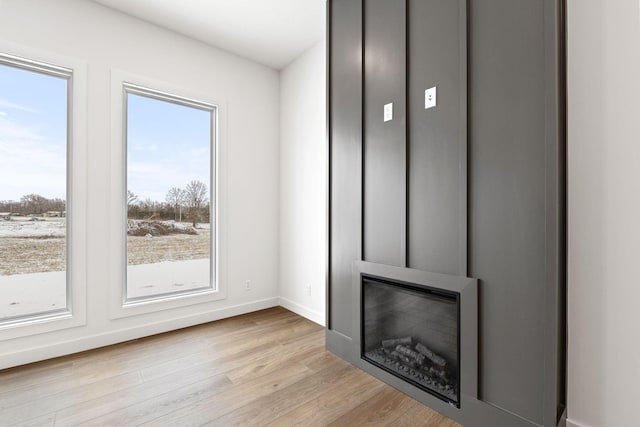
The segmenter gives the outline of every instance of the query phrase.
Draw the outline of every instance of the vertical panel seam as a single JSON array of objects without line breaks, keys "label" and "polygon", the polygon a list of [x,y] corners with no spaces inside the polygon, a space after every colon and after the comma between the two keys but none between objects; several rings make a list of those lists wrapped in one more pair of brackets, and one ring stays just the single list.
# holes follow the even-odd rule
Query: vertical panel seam
[{"label": "vertical panel seam", "polygon": [[328,0],[326,4],[326,31],[325,35],[326,41],[326,52],[325,56],[326,60],[326,103],[325,107],[326,117],[326,146],[327,160],[326,171],[327,175],[326,208],[326,250],[325,281],[326,285],[325,298],[325,305],[326,327],[329,331],[332,327],[331,304],[332,287],[331,276],[331,268],[332,254],[331,247],[332,241],[331,237],[332,233],[332,182],[332,145],[331,131],[332,127],[331,114],[332,109],[331,104],[332,100],[331,93],[332,84],[331,73],[332,34],[331,19],[332,10],[331,6],[332,0]]},{"label": "vertical panel seam", "polygon": [[366,68],[366,53],[365,49],[366,45],[365,35],[366,21],[366,0],[361,0],[361,88],[361,112],[361,159],[360,182],[360,250],[359,259],[364,261],[366,256],[365,251],[365,163],[365,142],[366,138],[365,119],[365,90]]},{"label": "vertical panel seam", "polygon": [[405,172],[405,213],[404,218],[405,222],[404,227],[404,267],[410,268],[411,264],[410,257],[410,193],[410,142],[411,138],[410,129],[410,98],[410,92],[411,88],[409,75],[410,65],[410,17],[410,0],[406,0],[405,3]]}]

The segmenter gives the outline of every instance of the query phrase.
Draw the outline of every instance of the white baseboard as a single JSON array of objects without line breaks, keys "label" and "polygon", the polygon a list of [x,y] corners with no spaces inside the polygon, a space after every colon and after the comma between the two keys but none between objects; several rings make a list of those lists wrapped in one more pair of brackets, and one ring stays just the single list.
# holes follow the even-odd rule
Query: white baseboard
[{"label": "white baseboard", "polygon": [[581,425],[568,419],[566,421],[566,427],[585,427]]},{"label": "white baseboard", "polygon": [[325,320],[325,314],[309,309],[309,308],[295,302],[283,297],[279,297],[279,305],[324,327],[326,325]]},{"label": "white baseboard", "polygon": [[88,336],[44,346],[18,349],[18,351],[0,354],[0,369],[3,369],[62,356],[123,342],[196,325],[278,306],[280,300],[276,297],[265,299],[206,312],[177,318],[172,318],[166,321],[147,324],[133,328],[117,330],[95,335]]},{"label": "white baseboard", "polygon": [[42,346],[18,349],[20,350],[0,354],[0,370],[26,364],[76,353],[161,333],[175,330],[256,311],[277,306],[281,306],[320,325],[325,327],[325,315],[283,297],[275,297],[196,314],[143,325],[126,329],[121,329]]}]

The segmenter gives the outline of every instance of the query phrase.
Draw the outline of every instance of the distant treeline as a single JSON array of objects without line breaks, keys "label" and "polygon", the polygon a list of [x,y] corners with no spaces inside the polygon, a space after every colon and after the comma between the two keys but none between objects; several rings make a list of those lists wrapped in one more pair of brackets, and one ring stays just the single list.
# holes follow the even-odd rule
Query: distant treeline
[{"label": "distant treeline", "polygon": [[192,221],[196,217],[196,222],[209,222],[209,205],[195,209],[190,207],[172,205],[166,202],[158,202],[147,199],[143,201],[138,201],[134,204],[130,204],[128,208],[128,219],[148,219],[186,221]]},{"label": "distant treeline", "polygon": [[191,221],[194,227],[199,223],[210,222],[210,211],[207,185],[200,181],[195,180],[189,182],[184,188],[172,187],[167,193],[164,202],[159,202],[148,199],[140,201],[137,195],[130,191],[127,192],[128,215],[128,219],[160,219],[181,221],[185,219]]},{"label": "distant treeline", "polygon": [[[178,221],[187,220],[192,222],[194,226],[198,223],[210,222],[210,208],[207,185],[200,181],[191,181],[183,189],[174,187],[169,190],[163,203],[149,199],[141,200],[129,190],[127,194],[128,215],[129,219],[147,219],[174,220]],[[66,213],[66,201],[62,199],[51,199],[35,194],[29,194],[21,197],[19,201],[7,200],[0,201],[0,213],[5,213],[25,215],[40,215],[51,212]]]},{"label": "distant treeline", "polygon": [[66,201],[58,198],[51,199],[35,194],[27,194],[29,195],[22,196],[19,201],[4,200],[0,201],[0,212],[10,213],[24,215],[38,215],[50,212],[66,212]]}]

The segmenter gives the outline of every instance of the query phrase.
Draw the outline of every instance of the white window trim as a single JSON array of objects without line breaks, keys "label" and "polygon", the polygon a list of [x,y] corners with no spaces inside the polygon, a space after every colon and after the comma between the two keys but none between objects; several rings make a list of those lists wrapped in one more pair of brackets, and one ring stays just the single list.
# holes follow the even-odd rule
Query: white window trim
[{"label": "white window trim", "polygon": [[87,208],[88,204],[87,177],[87,65],[83,61],[6,42],[0,42],[0,52],[27,62],[41,63],[47,66],[58,67],[72,71],[72,76],[69,81],[71,113],[68,117],[69,129],[67,152],[67,209],[68,215],[67,234],[67,310],[59,313],[36,315],[0,323],[0,341],[87,325]]},{"label": "white window trim", "polygon": [[[110,233],[110,282],[109,311],[111,319],[133,316],[173,309],[181,307],[208,303],[227,298],[226,275],[226,220],[227,202],[226,179],[226,104],[220,100],[211,100],[205,95],[180,87],[117,69],[111,69],[111,120],[110,197],[109,210],[111,221],[109,225]],[[217,165],[212,165],[216,174],[214,180],[216,187],[213,192],[216,198],[214,205],[216,236],[214,243],[215,265],[212,289],[200,290],[190,293],[162,296],[152,299],[126,302],[126,237],[124,231],[126,227],[125,217],[122,213],[126,203],[126,147],[124,135],[124,119],[125,105],[124,88],[125,84],[141,87],[187,99],[196,99],[204,103],[215,106],[217,110],[217,135],[214,144],[218,155],[214,156]]]}]

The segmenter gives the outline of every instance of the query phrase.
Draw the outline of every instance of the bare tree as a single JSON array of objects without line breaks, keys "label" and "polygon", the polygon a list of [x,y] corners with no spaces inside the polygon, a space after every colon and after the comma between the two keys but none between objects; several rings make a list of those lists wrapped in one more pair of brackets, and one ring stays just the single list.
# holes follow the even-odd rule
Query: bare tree
[{"label": "bare tree", "polygon": [[192,180],[186,187],[184,191],[184,202],[192,222],[193,227],[195,227],[200,218],[200,211],[207,206],[208,202],[207,185],[200,181]]},{"label": "bare tree", "polygon": [[150,220],[158,217],[158,210],[160,203],[157,202],[150,198],[147,198],[140,202],[136,206],[140,208],[140,213],[144,215],[143,219]]},{"label": "bare tree", "polygon": [[133,193],[132,191],[128,190],[127,191],[127,202],[128,206],[130,206],[136,204],[138,201],[138,196]]},{"label": "bare tree", "polygon": [[128,218],[136,218],[139,213],[139,201],[138,196],[131,191],[127,189],[127,207],[128,209],[127,214]]},{"label": "bare tree", "polygon": [[19,202],[11,201],[0,201],[0,211],[8,211],[14,213],[39,215],[49,212],[55,212],[61,216],[66,209],[66,203],[64,199],[56,198],[50,199],[37,194],[28,194],[21,197]]},{"label": "bare tree", "polygon": [[168,204],[174,208],[174,219],[178,221],[178,210],[180,213],[179,218],[180,223],[182,219],[182,213],[181,208],[184,203],[185,195],[185,191],[181,189],[176,187],[172,187],[168,192],[165,199]]},{"label": "bare tree", "polygon": [[47,211],[48,203],[48,199],[44,197],[37,194],[29,194],[21,197],[21,201],[22,205],[26,207],[27,213],[36,214],[41,214]]}]

